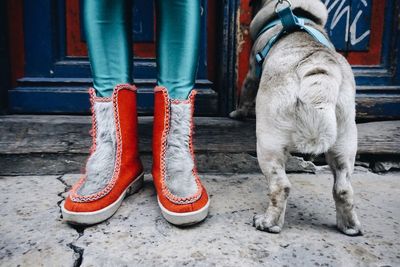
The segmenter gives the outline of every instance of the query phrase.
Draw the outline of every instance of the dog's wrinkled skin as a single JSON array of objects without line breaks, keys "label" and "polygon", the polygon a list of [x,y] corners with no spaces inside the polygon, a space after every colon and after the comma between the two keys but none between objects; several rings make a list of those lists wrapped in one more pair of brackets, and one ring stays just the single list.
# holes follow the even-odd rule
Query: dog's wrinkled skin
[{"label": "dog's wrinkled skin", "polygon": [[[255,41],[250,59],[250,68],[243,86],[239,105],[237,110],[231,113],[232,118],[242,118],[250,114],[256,97],[256,114],[257,154],[260,167],[267,180],[269,188],[268,207],[266,213],[254,216],[254,224],[257,229],[279,234],[283,226],[287,199],[289,195],[291,184],[285,172],[285,164],[288,153],[293,151],[314,154],[324,153],[334,175],[333,197],[335,201],[337,214],[337,227],[347,235],[361,235],[361,227],[354,208],[353,190],[350,181],[357,149],[357,129],[355,123],[355,83],[353,73],[348,63],[341,55],[319,43],[305,32],[295,32],[285,36],[274,45],[264,62],[261,78],[256,76],[254,54],[260,50],[272,36],[281,30],[282,26],[278,25],[264,33]],[[315,22],[313,26],[322,31],[327,19],[327,11],[321,0],[292,0],[294,12]],[[260,9],[251,24],[251,33],[254,38],[266,22],[276,18],[274,12],[276,0],[264,0]]]}]

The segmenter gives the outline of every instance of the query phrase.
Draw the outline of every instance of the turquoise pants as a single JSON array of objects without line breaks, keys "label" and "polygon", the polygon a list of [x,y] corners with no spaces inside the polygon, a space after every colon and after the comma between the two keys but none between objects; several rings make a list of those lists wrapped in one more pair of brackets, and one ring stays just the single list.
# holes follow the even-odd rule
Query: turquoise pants
[{"label": "turquoise pants", "polygon": [[[111,96],[114,87],[121,83],[132,83],[132,72],[132,0],[84,0],[84,26],[95,88],[98,96],[106,97]],[[157,80],[158,84],[167,88],[171,98],[180,99],[186,99],[193,87],[195,82],[198,61],[200,32],[200,0],[156,0],[157,12]]]}]

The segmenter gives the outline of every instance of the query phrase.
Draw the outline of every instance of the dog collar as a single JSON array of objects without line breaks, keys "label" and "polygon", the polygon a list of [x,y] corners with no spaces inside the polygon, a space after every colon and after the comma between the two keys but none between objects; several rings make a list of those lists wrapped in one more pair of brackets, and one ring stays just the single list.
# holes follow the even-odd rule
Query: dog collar
[{"label": "dog collar", "polygon": [[334,47],[327,37],[322,33],[318,30],[308,25],[305,25],[305,23],[312,23],[312,21],[306,18],[298,17],[293,14],[292,10],[289,5],[288,7],[276,11],[280,18],[271,22],[261,29],[261,30],[257,36],[257,38],[268,30],[277,25],[282,24],[282,30],[277,34],[272,37],[267,43],[262,50],[257,53],[255,57],[257,62],[256,69],[257,76],[260,77],[261,75],[262,65],[269,52],[275,43],[281,38],[285,35],[297,31],[305,31],[310,35],[316,40],[325,46],[329,48],[334,49]]}]

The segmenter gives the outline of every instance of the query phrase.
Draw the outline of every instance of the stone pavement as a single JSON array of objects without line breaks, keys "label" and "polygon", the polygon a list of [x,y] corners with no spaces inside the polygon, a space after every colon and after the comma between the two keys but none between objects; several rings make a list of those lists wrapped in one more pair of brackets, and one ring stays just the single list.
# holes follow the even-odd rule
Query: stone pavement
[{"label": "stone pavement", "polygon": [[143,189],[136,194],[126,199],[119,211],[109,221],[85,229],[72,227],[62,222],[59,206],[68,187],[77,179],[78,175],[0,177],[0,266],[286,266],[400,266],[400,173],[377,175],[359,169],[353,178],[358,214],[364,229],[364,236],[354,237],[345,236],[336,230],[334,204],[331,196],[332,176],[325,172],[316,174],[289,174],[293,187],[289,201],[283,233],[277,235],[258,231],[252,227],[252,216],[266,209],[266,185],[261,174],[223,174],[203,176],[212,200],[210,213],[206,221],[196,226],[185,228],[178,228],[169,224],[161,217],[156,201],[154,189],[148,175]]}]

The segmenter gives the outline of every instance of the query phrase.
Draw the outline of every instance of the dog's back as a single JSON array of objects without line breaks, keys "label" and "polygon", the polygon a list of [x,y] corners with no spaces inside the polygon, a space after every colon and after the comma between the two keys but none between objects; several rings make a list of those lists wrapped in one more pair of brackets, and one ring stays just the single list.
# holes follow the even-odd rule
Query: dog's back
[{"label": "dog's back", "polygon": [[[320,44],[305,33],[299,32],[290,35],[277,44],[265,63],[257,98],[256,112],[258,116],[265,113],[266,117],[274,118],[267,125],[287,132],[282,135],[291,140],[286,140],[291,149],[302,153],[313,154],[325,153],[335,142],[337,134],[337,109],[339,93],[343,83],[343,72],[348,71],[349,66],[341,66],[348,64],[342,60],[340,55]],[[351,105],[355,103],[353,98],[344,101]],[[260,121],[261,125],[266,121]]]}]

